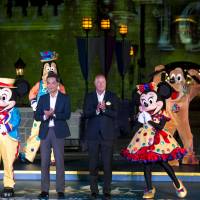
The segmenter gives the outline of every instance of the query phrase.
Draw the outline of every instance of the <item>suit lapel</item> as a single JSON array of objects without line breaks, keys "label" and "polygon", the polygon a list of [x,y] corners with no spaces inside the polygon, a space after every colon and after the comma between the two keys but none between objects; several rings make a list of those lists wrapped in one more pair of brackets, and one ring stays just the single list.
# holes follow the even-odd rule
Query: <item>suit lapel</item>
[{"label": "suit lapel", "polygon": [[47,99],[46,103],[47,101],[47,108],[50,109],[50,94],[48,93]]},{"label": "suit lapel", "polygon": [[58,93],[55,106],[55,111],[56,111],[58,104],[59,106],[60,98],[60,92],[58,92]]},{"label": "suit lapel", "polygon": [[94,96],[94,100],[96,105],[98,104],[98,99],[96,91],[94,91],[93,96]]},{"label": "suit lapel", "polygon": [[105,93],[103,100],[106,102],[108,97],[108,92],[106,90]]}]

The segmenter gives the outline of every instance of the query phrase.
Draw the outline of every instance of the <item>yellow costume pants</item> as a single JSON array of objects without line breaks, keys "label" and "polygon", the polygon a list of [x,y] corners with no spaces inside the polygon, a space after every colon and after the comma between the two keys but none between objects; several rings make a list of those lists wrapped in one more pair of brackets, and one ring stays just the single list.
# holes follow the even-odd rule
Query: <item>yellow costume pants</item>
[{"label": "yellow costume pants", "polygon": [[14,173],[13,166],[14,162],[18,155],[19,146],[19,142],[18,141],[13,139],[7,134],[3,135],[4,134],[0,134],[0,160],[3,161],[4,171],[4,176],[3,181],[4,187],[7,187],[14,188],[15,183],[14,180]]},{"label": "yellow costume pants", "polygon": [[[33,125],[31,130],[31,134],[28,139],[27,138],[26,144],[24,148],[25,158],[31,162],[33,162],[35,158],[37,152],[40,146],[40,138],[38,137],[39,133],[40,123],[42,122],[36,121],[34,119]],[[54,154],[53,155],[53,151],[52,149],[51,156],[51,161],[55,161]]]}]

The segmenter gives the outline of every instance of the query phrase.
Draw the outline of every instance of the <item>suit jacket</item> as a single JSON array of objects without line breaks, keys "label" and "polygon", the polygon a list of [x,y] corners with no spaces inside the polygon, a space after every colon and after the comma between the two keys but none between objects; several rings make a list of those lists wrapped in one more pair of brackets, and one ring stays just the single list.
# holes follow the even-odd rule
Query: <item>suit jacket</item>
[{"label": "suit jacket", "polygon": [[99,134],[101,134],[102,138],[105,140],[113,140],[117,135],[116,124],[117,112],[118,104],[118,100],[115,94],[109,91],[105,91],[104,101],[107,103],[105,112],[101,112],[98,116],[96,110],[98,103],[98,98],[96,92],[97,91],[95,91],[86,95],[83,108],[84,117],[87,119],[86,132],[86,139],[89,140],[98,140],[99,138]]},{"label": "suit jacket", "polygon": [[[54,126],[55,124],[54,130],[55,128],[55,134],[57,138],[64,138],[71,135],[70,134],[70,133],[68,125],[66,121],[66,120],[70,118],[71,111],[70,106],[70,99],[68,95],[63,94],[60,92],[58,92],[58,95],[56,100],[55,109],[55,117],[53,117],[54,121]],[[35,120],[37,121],[41,121],[39,133],[39,138],[41,139],[45,139],[48,132],[49,124],[49,119],[45,120],[44,119],[44,110],[49,110],[50,108],[50,94],[46,94],[42,96],[41,96],[38,103],[36,112],[35,113]]]}]

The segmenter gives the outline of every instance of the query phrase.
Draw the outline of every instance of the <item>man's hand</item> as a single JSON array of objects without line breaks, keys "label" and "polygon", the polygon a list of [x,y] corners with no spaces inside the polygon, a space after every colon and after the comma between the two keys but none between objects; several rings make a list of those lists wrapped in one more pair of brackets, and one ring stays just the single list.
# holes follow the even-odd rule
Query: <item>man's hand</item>
[{"label": "man's hand", "polygon": [[100,108],[99,106],[100,110],[102,110],[104,112],[106,108],[105,100],[104,102],[103,100],[100,104]]},{"label": "man's hand", "polygon": [[53,116],[54,112],[54,111],[51,107],[50,110],[44,110],[44,112],[46,119],[48,119]]},{"label": "man's hand", "polygon": [[103,102],[99,102],[97,106],[96,110],[97,116],[101,111],[104,112],[106,108],[106,106],[105,101],[101,101]]},{"label": "man's hand", "polygon": [[100,107],[101,103],[99,102],[97,105],[96,112],[99,113],[100,113]]}]

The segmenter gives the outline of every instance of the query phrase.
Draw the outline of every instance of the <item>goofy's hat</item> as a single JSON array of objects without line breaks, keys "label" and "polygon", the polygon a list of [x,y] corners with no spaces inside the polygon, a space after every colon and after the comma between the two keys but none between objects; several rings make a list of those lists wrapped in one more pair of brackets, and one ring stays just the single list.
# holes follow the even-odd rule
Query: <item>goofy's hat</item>
[{"label": "goofy's hat", "polygon": [[5,88],[3,87],[10,88],[16,88],[16,86],[14,86],[15,79],[9,78],[0,78],[0,88]]},{"label": "goofy's hat", "polygon": [[41,55],[40,61],[43,62],[47,62],[55,60],[59,59],[58,58],[58,53],[57,53],[54,51],[42,51],[44,52],[40,52],[40,57]]}]

